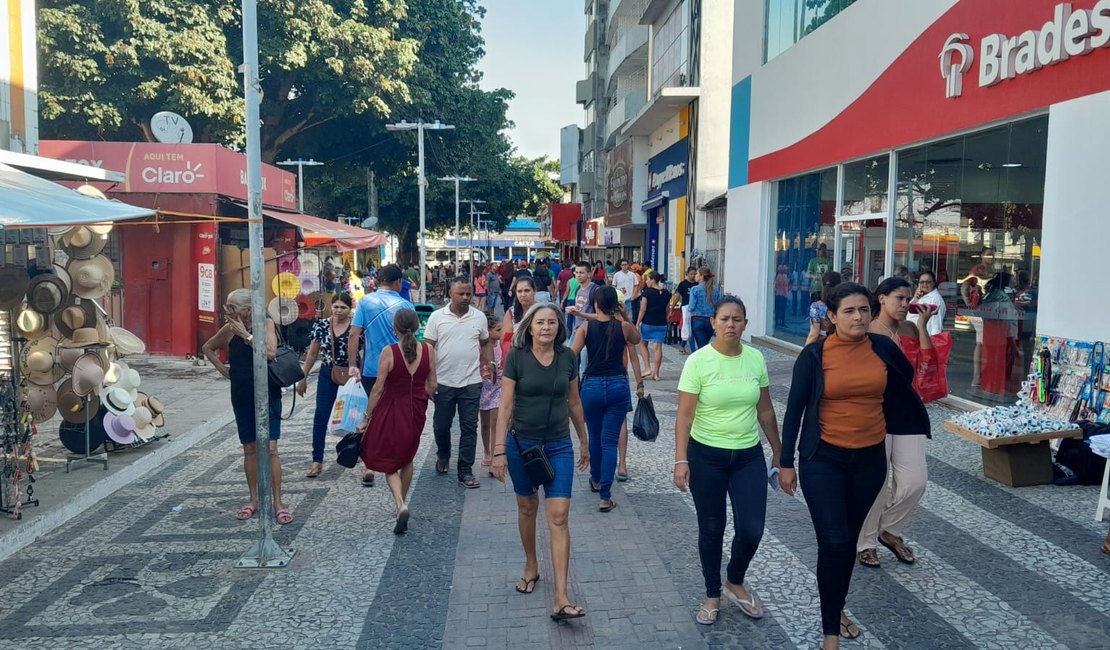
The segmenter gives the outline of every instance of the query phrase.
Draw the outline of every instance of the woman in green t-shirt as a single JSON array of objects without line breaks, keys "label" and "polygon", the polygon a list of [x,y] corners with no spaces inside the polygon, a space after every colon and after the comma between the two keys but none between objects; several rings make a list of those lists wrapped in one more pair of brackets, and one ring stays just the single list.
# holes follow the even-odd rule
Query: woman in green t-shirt
[{"label": "woman in green t-shirt", "polygon": [[[710,625],[717,621],[722,593],[751,618],[763,617],[763,606],[757,594],[744,584],[744,576],[761,540],[765,523],[768,473],[760,438],[761,428],[771,446],[773,467],[777,467],[781,443],[764,360],[759,350],[742,344],[741,338],[747,323],[746,308],[740,299],[728,295],[715,304],[712,323],[716,336],[712,343],[697,350],[687,359],[679,383],[679,402],[676,420],[674,484],[682,491],[691,491],[698,519],[698,545],[707,598],[695,617],[699,624]],[[720,570],[727,516],[726,497],[733,505],[734,538],[723,591]]]}]

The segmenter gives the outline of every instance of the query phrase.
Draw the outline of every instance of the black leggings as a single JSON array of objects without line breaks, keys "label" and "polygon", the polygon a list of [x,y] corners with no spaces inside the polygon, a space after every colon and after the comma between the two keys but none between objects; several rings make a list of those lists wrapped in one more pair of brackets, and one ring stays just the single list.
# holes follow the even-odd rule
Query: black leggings
[{"label": "black leggings", "polygon": [[817,579],[820,599],[823,634],[840,635],[840,612],[844,607],[855,562],[856,545],[864,520],[879,494],[887,475],[885,443],[861,449],[845,449],[820,441],[813,458],[801,460],[799,466],[800,482],[814,525],[818,546]]},{"label": "black leggings", "polygon": [[727,572],[728,581],[737,586],[744,582],[745,574],[762,538],[766,514],[767,494],[767,475],[766,464],[760,445],[740,450],[723,449],[703,444],[690,438],[687,454],[690,472],[690,487],[696,510],[699,530],[698,541],[699,555],[708,598],[720,598],[722,585],[720,572],[724,535],[727,521],[726,498],[732,502],[734,534]]}]

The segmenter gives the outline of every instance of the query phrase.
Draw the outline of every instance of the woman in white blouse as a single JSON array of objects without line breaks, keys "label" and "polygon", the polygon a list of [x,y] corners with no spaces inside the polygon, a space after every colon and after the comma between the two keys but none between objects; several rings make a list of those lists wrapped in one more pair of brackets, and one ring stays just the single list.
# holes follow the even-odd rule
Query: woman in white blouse
[{"label": "woman in white blouse", "polygon": [[[926,330],[930,336],[936,336],[942,332],[946,313],[946,306],[943,298],[937,288],[936,277],[932,271],[924,271],[919,276],[917,289],[910,304],[927,304],[936,306],[936,313],[926,322]],[[919,315],[912,313],[907,316],[907,320],[918,326]]]}]

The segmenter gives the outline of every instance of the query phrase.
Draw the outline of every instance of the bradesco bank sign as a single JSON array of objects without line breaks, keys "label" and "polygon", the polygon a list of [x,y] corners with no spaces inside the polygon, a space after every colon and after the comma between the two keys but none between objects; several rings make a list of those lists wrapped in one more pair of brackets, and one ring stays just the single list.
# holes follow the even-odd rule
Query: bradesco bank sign
[{"label": "bradesco bank sign", "polygon": [[[1071,3],[1057,3],[1052,18],[1039,29],[1029,29],[1018,35],[990,34],[981,39],[978,56],[978,86],[989,87],[1020,76],[1031,74],[1043,68],[1063,63],[1074,57],[1080,57],[1110,45],[1110,0],[1101,0],[1091,9],[1074,9]],[[946,97],[953,98],[962,96],[963,76],[973,68],[976,53],[966,33],[953,33],[946,41],[940,55],[941,73],[946,81]]]},{"label": "bradesco bank sign", "polygon": [[[243,155],[214,144],[179,144],[65,141],[40,141],[40,155],[124,173],[126,177],[123,187],[113,189],[139,193],[182,193],[215,194],[246,200],[246,161]],[[263,165],[263,202],[268,205],[295,209],[297,204],[295,175],[270,165]]]}]

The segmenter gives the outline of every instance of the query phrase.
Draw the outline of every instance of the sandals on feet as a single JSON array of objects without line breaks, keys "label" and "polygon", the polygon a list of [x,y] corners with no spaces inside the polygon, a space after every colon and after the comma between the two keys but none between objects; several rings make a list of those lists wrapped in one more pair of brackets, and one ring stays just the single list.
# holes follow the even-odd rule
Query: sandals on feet
[{"label": "sandals on feet", "polygon": [[695,617],[696,622],[702,625],[711,625],[717,622],[718,619],[719,609],[710,609],[702,605],[699,609]]},{"label": "sandals on feet", "polygon": [[601,485],[599,483],[595,483],[591,480],[589,480],[591,492],[596,493],[600,493],[601,489]]},{"label": "sandals on feet", "polygon": [[285,525],[289,524],[293,522],[293,517],[292,512],[285,508],[283,508],[276,511],[275,516],[276,520],[279,525]]},{"label": "sandals on feet", "polygon": [[437,474],[447,474],[449,461],[445,459],[437,459],[435,468]]},{"label": "sandals on feet", "polygon": [[[518,582],[515,588],[518,593],[525,594],[529,594],[533,593],[537,582],[541,579],[538,573],[534,578],[529,579],[523,578]],[[524,585],[522,589],[521,582]]]},{"label": "sandals on feet", "polygon": [[550,615],[553,621],[560,622],[572,619],[584,617],[586,614],[584,610],[577,606],[568,604],[561,607]]},{"label": "sandals on feet", "polygon": [[840,637],[847,639],[856,639],[861,635],[861,631],[857,624],[844,616],[840,623]]},{"label": "sandals on feet", "polygon": [[607,502],[602,501],[599,507],[599,511],[605,513],[610,512],[616,508],[618,504],[614,500],[610,500]]},{"label": "sandals on feet", "polygon": [[873,568],[880,568],[881,564],[876,549],[866,549],[859,552],[858,557],[859,563],[865,566]]},{"label": "sandals on feet", "polygon": [[467,474],[458,478],[460,484],[469,489],[475,489],[481,486],[479,482],[472,474]]},{"label": "sandals on feet", "polygon": [[915,558],[912,550],[906,545],[901,537],[896,537],[894,543],[886,541],[881,534],[878,538],[879,543],[894,553],[899,562],[906,564],[915,564]]},{"label": "sandals on feet", "polygon": [[404,508],[398,513],[393,533],[399,535],[407,532],[407,527],[410,516],[409,508]]},{"label": "sandals on feet", "polygon": [[237,519],[243,521],[251,519],[257,510],[254,506],[248,504],[243,506],[237,513],[236,516]]},{"label": "sandals on feet", "polygon": [[761,619],[764,615],[762,603],[757,594],[750,587],[744,586],[743,588],[748,591],[749,597],[747,600],[741,598],[726,584],[722,590],[727,599],[739,608],[746,615],[754,619]]},{"label": "sandals on feet", "polygon": [[314,478],[319,477],[322,471],[322,463],[313,463],[310,467],[306,474],[306,478]]},{"label": "sandals on feet", "polygon": [[361,484],[365,487],[373,487],[375,483],[375,478],[373,472],[367,472],[364,476]]},{"label": "sandals on feet", "polygon": [[616,480],[619,482],[627,482],[630,478],[628,473],[619,473],[619,471],[616,475]]}]

